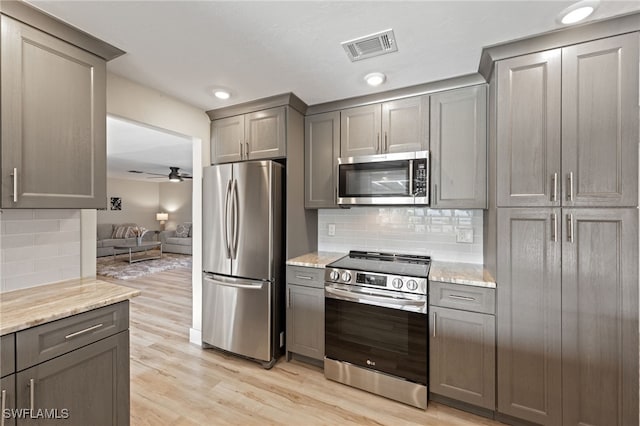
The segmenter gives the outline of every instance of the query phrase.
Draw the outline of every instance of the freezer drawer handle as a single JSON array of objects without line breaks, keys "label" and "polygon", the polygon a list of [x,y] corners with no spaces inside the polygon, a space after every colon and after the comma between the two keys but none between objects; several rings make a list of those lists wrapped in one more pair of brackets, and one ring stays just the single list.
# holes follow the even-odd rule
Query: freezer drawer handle
[{"label": "freezer drawer handle", "polygon": [[259,290],[263,288],[264,283],[248,284],[243,284],[232,282],[214,279],[205,276],[205,280],[215,284],[234,288],[243,289]]}]

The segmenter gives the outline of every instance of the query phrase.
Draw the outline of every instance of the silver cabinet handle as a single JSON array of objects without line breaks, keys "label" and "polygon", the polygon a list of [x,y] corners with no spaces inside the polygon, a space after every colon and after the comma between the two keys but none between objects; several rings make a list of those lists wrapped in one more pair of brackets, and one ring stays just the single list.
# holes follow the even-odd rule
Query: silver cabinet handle
[{"label": "silver cabinet handle", "polygon": [[245,150],[245,154],[248,160],[249,154],[249,144],[247,141],[245,144],[246,148]]},{"label": "silver cabinet handle", "polygon": [[388,138],[386,130],[384,133],[384,152],[388,152]]},{"label": "silver cabinet handle", "polygon": [[472,297],[457,295],[450,295],[447,297],[454,299],[469,301],[475,301],[476,299]]},{"label": "silver cabinet handle", "polygon": [[558,227],[557,220],[557,216],[554,212],[551,215],[551,239],[553,242],[557,242],[557,225]]},{"label": "silver cabinet handle", "polygon": [[103,323],[100,323],[77,332],[75,332],[65,336],[65,339],[70,339],[89,332],[100,328],[103,327]]},{"label": "silver cabinet handle", "polygon": [[567,177],[567,184],[568,188],[567,189],[567,200],[569,201],[573,201],[574,199],[573,176],[573,172],[570,172]]},{"label": "silver cabinet handle", "polygon": [[241,142],[239,142],[240,148],[240,156],[242,160],[244,156],[243,153],[243,143]]},{"label": "silver cabinet handle", "polygon": [[558,190],[557,186],[558,180],[558,173],[554,173],[552,176],[552,196],[551,201],[553,202],[557,202],[558,200],[557,195],[558,197]]},{"label": "silver cabinet handle", "polygon": [[310,276],[299,275],[295,275],[296,277],[297,278],[305,280],[311,280],[314,278]]},{"label": "silver cabinet handle", "polygon": [[34,411],[35,409],[35,381],[32,377],[29,382],[30,390],[30,407],[31,411]]},{"label": "silver cabinet handle", "polygon": [[5,418],[4,414],[6,407],[6,390],[2,390],[1,393],[1,403],[0,422],[0,426],[5,426]]},{"label": "silver cabinet handle", "polygon": [[574,242],[574,238],[573,219],[572,214],[567,214],[567,228],[568,226],[567,233],[567,240],[572,243]]},{"label": "silver cabinet handle", "polygon": [[13,177],[13,202],[16,203],[18,202],[18,181],[17,168],[13,168],[13,172],[11,176]]},{"label": "silver cabinet handle", "polygon": [[380,153],[381,148],[380,145],[380,133],[377,133],[377,140],[376,153]]},{"label": "silver cabinet handle", "polygon": [[290,304],[290,295],[291,291],[290,287],[287,291],[287,298],[286,303],[287,309],[290,309],[291,305]]},{"label": "silver cabinet handle", "polygon": [[433,314],[434,323],[433,324],[433,330],[432,337],[435,338],[437,337],[437,334],[436,330],[437,326],[437,315],[435,311]]},{"label": "silver cabinet handle", "polygon": [[431,202],[432,205],[437,205],[437,191],[438,187],[437,184],[434,184],[434,191],[433,196]]}]

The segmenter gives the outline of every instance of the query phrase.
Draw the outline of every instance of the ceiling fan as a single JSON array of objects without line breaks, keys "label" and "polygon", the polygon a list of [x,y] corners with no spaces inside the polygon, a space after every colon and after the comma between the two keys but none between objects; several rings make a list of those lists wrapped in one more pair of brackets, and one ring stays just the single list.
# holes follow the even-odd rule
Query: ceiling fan
[{"label": "ceiling fan", "polygon": [[153,177],[147,177],[150,179],[157,179],[160,177],[165,178],[168,176],[170,182],[180,182],[186,179],[192,179],[192,176],[188,174],[182,173],[179,170],[181,169],[178,167],[170,167],[170,172],[168,175],[156,173],[137,170],[129,170],[130,173],[156,175]]}]

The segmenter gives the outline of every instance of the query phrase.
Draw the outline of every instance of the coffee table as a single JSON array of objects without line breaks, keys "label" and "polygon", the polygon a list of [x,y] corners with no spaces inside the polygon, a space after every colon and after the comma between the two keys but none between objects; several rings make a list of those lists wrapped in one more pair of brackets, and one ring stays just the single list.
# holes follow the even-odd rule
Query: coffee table
[{"label": "coffee table", "polygon": [[[136,244],[118,245],[114,246],[114,260],[117,254],[126,254],[124,253],[117,253],[118,250],[127,250],[129,255],[128,260],[130,264],[141,261],[147,260],[158,259],[162,258],[162,243],[155,241],[151,241],[149,242],[143,242],[139,244],[135,245]],[[159,255],[147,255],[148,251],[155,248],[159,248]],[[144,251],[143,255],[135,258],[132,257],[132,254]]]}]

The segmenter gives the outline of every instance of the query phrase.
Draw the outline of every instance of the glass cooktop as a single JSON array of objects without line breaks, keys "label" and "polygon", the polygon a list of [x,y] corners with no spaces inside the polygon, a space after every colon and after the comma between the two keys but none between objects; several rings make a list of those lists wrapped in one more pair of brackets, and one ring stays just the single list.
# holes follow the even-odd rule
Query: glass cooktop
[{"label": "glass cooktop", "polygon": [[404,276],[425,278],[428,276],[430,265],[430,256],[406,255],[391,253],[350,251],[348,255],[326,266],[332,268],[356,270],[364,272],[381,273]]}]

